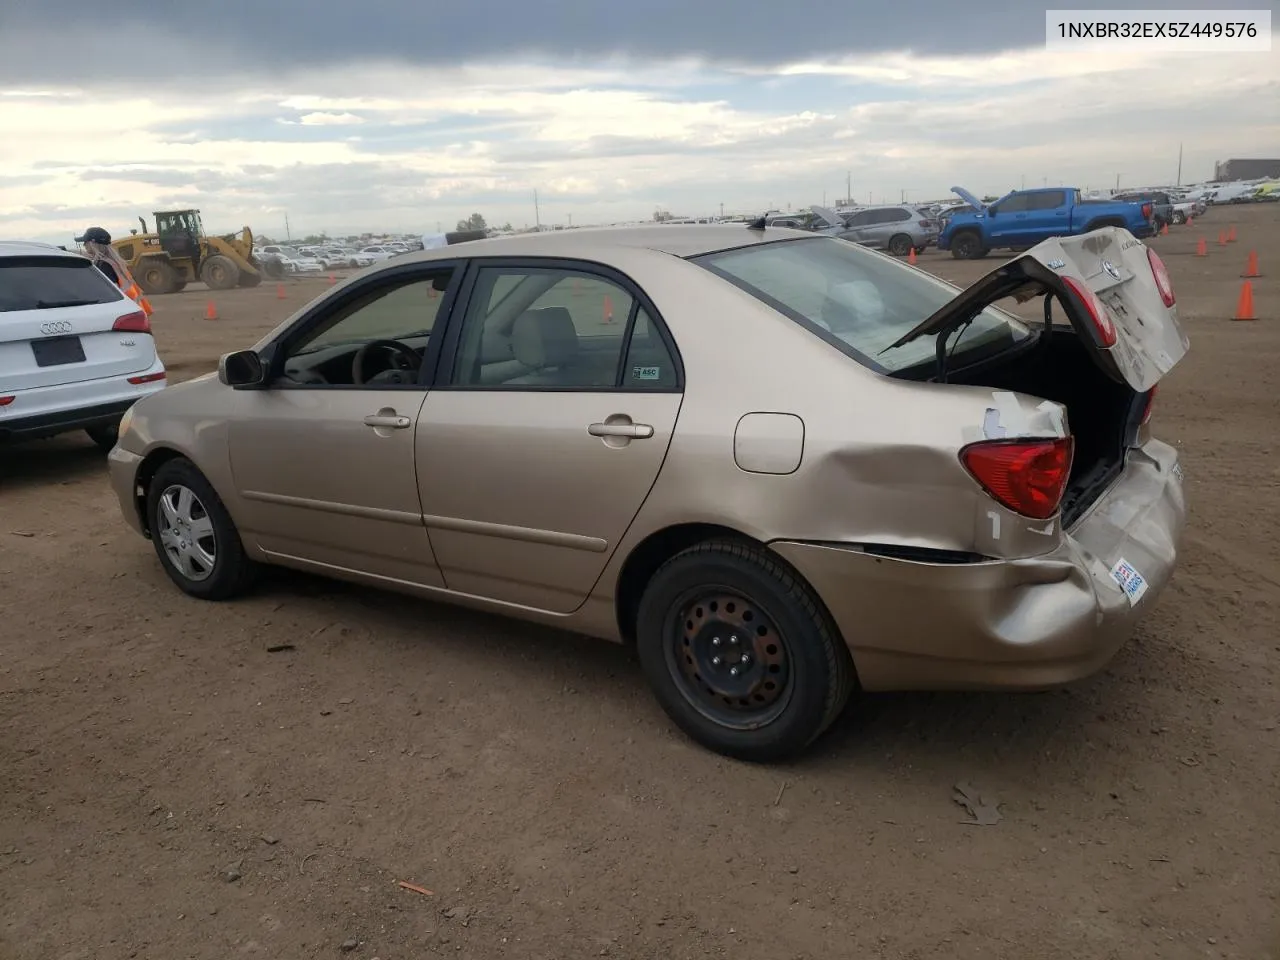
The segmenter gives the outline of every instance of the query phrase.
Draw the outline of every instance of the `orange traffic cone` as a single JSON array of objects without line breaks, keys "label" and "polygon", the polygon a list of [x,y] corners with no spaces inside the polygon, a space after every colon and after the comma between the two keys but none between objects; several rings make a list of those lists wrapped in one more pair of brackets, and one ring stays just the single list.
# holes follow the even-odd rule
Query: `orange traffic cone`
[{"label": "orange traffic cone", "polygon": [[329,276],[329,285],[331,286],[336,284],[336,279],[335,275],[331,273]]},{"label": "orange traffic cone", "polygon": [[1195,256],[1199,257],[1203,257],[1207,256],[1207,246],[1205,238],[1199,238]]},{"label": "orange traffic cone", "polygon": [[218,319],[216,308],[214,302],[212,300],[208,301],[205,313],[205,319],[210,320],[214,320]]},{"label": "orange traffic cone", "polygon": [[916,250],[913,245],[910,249],[908,257],[908,263],[914,266],[917,262],[917,257]]},{"label": "orange traffic cone", "polygon": [[1162,236],[1167,236],[1169,233],[1168,223],[1163,224],[1160,232]]},{"label": "orange traffic cone", "polygon": [[1227,242],[1235,242],[1237,239],[1236,227],[1233,224],[1229,229],[1227,236]]},{"label": "orange traffic cone", "polygon": [[1255,278],[1260,276],[1258,268],[1258,256],[1256,251],[1251,251],[1249,255],[1245,272],[1241,275],[1246,278]]},{"label": "orange traffic cone", "polygon": [[1218,244],[1221,246],[1225,246],[1227,243],[1227,237],[1225,232],[1220,230],[1218,237]]},{"label": "orange traffic cone", "polygon": [[1188,215],[1185,221],[1186,225],[1191,226],[1194,222],[1194,216]]},{"label": "orange traffic cone", "polygon": [[1257,320],[1254,311],[1251,280],[1245,280],[1242,287],[1235,316],[1231,319],[1240,321],[1247,320]]},{"label": "orange traffic cone", "polygon": [[285,299],[286,295],[284,286],[282,283],[278,283],[277,286],[277,294],[276,292],[277,299]]},{"label": "orange traffic cone", "polygon": [[605,323],[612,323],[613,319],[613,307],[611,299],[609,295],[605,295],[603,306],[603,319]]}]

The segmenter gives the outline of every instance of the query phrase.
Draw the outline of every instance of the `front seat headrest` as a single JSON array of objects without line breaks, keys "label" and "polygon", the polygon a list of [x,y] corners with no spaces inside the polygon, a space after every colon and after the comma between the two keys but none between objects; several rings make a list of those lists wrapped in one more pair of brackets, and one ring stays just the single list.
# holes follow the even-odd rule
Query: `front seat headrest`
[{"label": "front seat headrest", "polygon": [[538,369],[563,365],[572,361],[578,353],[578,335],[568,310],[562,307],[547,307],[526,311],[517,318],[512,329],[512,344],[515,358],[527,367]]}]

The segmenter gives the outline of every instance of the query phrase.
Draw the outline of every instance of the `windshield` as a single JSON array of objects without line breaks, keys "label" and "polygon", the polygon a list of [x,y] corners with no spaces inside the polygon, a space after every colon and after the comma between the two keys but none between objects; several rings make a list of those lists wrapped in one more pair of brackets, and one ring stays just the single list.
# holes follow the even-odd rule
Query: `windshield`
[{"label": "windshield", "polygon": [[[859,362],[883,372],[894,372],[935,360],[935,336],[922,336],[901,347],[883,352],[898,339],[961,292],[949,284],[849,242],[831,236],[759,244],[697,258],[693,261],[720,275],[829,342]],[[991,306],[978,314],[962,333],[948,340],[952,357],[985,345],[1009,346],[1030,336],[1032,331],[1016,318]]]}]

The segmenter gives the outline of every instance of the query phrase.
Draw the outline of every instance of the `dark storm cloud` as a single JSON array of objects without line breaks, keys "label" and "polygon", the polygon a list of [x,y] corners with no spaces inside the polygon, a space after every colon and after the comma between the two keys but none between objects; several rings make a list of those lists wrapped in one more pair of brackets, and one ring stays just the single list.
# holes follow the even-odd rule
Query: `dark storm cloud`
[{"label": "dark storm cloud", "polygon": [[[385,0],[272,0],[223,0],[212,7],[181,0],[160,19],[151,0],[112,0],[110,18],[103,19],[100,5],[83,0],[44,5],[33,0],[0,0],[0,78],[18,84],[55,80],[79,83],[176,71],[175,79],[190,79],[194,96],[215,96],[231,68],[266,73],[298,68],[381,61],[438,65],[536,56],[564,64],[590,62],[614,54],[646,59],[699,57],[721,62],[761,65],[907,49],[926,54],[976,54],[1041,45],[1044,41],[1045,7],[1022,0],[913,0],[909,5],[857,0],[583,0]],[[1162,8],[1231,8],[1234,0],[1162,0]],[[1071,0],[1072,8],[1115,8],[1115,2]],[[144,61],[121,52],[145,51]],[[207,76],[217,79],[211,86],[198,81]]]}]

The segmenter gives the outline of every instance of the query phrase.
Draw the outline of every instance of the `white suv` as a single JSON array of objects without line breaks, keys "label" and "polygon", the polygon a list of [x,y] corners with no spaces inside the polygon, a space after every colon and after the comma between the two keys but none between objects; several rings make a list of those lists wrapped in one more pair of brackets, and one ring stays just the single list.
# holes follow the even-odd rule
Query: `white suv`
[{"label": "white suv", "polygon": [[166,387],[166,371],[158,356],[147,315],[84,256],[42,243],[0,241],[0,441],[42,438],[83,428],[97,445],[108,450],[115,444],[118,424],[125,411],[139,399]]}]

